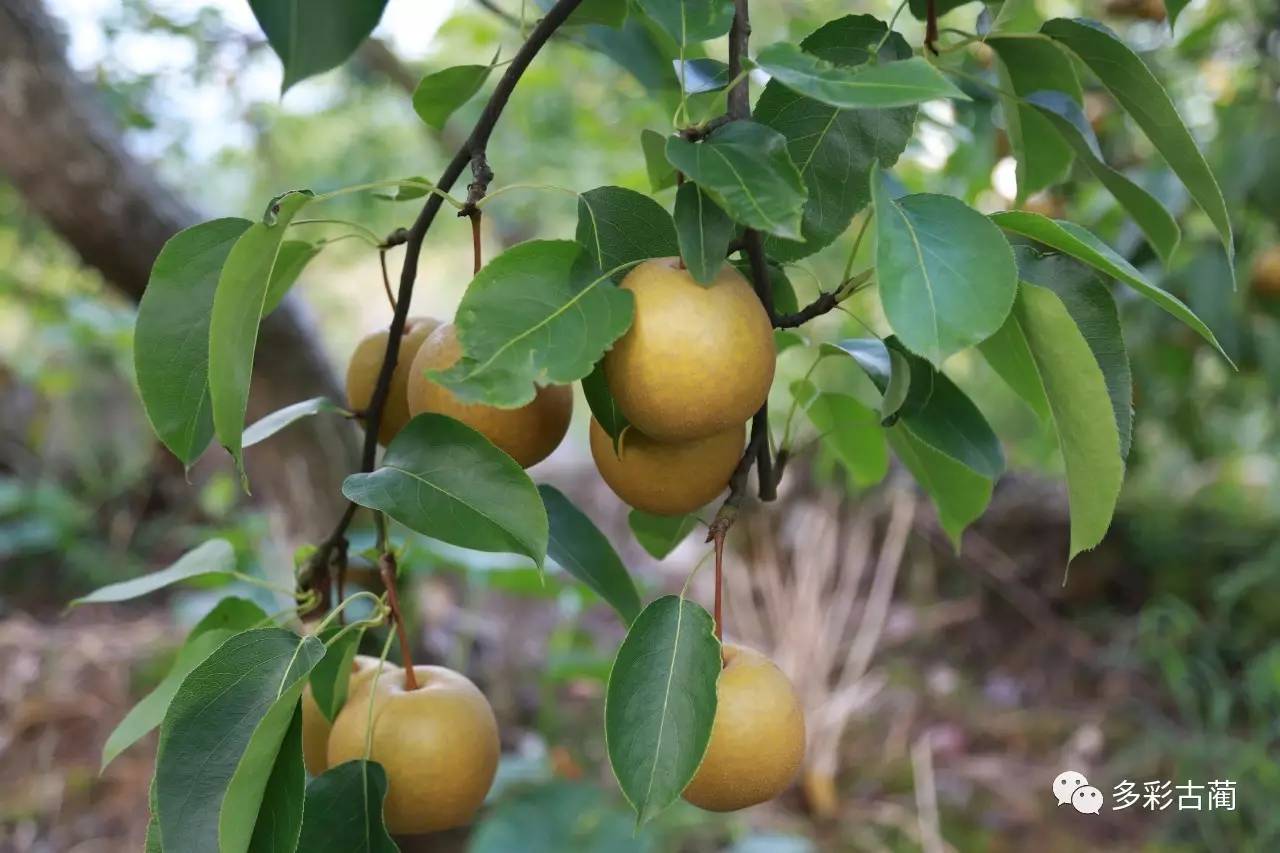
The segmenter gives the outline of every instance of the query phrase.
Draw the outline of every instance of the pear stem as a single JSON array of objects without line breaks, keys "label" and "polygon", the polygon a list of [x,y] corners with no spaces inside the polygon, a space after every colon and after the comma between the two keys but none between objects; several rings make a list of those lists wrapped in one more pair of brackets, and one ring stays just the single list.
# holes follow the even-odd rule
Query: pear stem
[{"label": "pear stem", "polygon": [[727,529],[722,528],[713,535],[715,558],[714,591],[714,621],[716,638],[723,646],[723,625],[722,602],[723,580],[723,555],[725,536]]},{"label": "pear stem", "polygon": [[380,574],[387,593],[388,604],[401,649],[401,657],[405,672],[405,688],[410,691],[417,690],[419,686],[414,669],[411,650],[398,600],[396,581],[397,568],[395,558],[391,553],[383,553],[379,558]]},{"label": "pear stem", "polygon": [[483,264],[481,226],[481,212],[477,209],[468,215],[471,220],[473,252],[473,275],[478,274]]}]

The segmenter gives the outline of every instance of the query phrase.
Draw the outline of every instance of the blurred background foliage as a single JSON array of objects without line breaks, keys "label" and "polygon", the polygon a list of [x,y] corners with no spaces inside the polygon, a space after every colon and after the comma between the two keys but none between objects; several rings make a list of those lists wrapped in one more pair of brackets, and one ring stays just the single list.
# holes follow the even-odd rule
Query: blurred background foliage
[{"label": "blurred background foliage", "polygon": [[[1280,11],[1271,0],[1195,0],[1173,32],[1149,7],[1112,0],[1102,17],[1138,48],[1167,84],[1220,176],[1237,231],[1237,290],[1205,218],[1179,197],[1151,145],[1096,86],[1087,102],[1106,157],[1179,210],[1185,245],[1164,271],[1104,191],[1082,173],[1027,206],[1076,220],[1103,236],[1208,321],[1240,369],[1233,371],[1191,332],[1118,290],[1134,375],[1136,430],[1120,511],[1106,545],[1078,560],[1064,585],[1065,506],[1055,444],[982,361],[960,357],[947,366],[1005,438],[1015,469],[957,557],[922,508],[903,558],[866,699],[857,704],[829,763],[779,804],[726,819],[681,806],[637,836],[609,776],[598,726],[605,677],[622,631],[583,589],[518,564],[415,540],[405,564],[415,571],[417,640],[428,656],[475,674],[503,718],[506,756],[493,805],[462,845],[474,850],[1076,850],[1268,850],[1280,845],[1280,567],[1280,273],[1253,275],[1258,258],[1280,245]],[[231,538],[249,571],[287,571],[288,551],[271,508],[244,500],[222,459],[205,460],[185,484],[182,471],[153,441],[132,386],[131,305],[25,208],[20,194],[0,180],[0,711],[0,837],[6,850],[60,850],[96,840],[112,850],[135,846],[146,823],[146,755],[95,775],[102,736],[164,667],[175,637],[210,604],[199,589],[124,611],[60,613],[67,599],[100,584],[155,568],[208,534]],[[278,98],[279,69],[242,3],[48,0],[67,36],[68,60],[109,106],[130,149],[208,215],[252,215],[277,191],[437,173],[482,105],[473,101],[440,134],[420,124],[408,96],[422,72],[513,51],[519,28],[485,5],[518,14],[521,3],[399,3],[355,60]],[[632,27],[618,35],[592,29],[561,40],[528,73],[489,147],[498,182],[586,189],[608,183],[648,190],[638,133],[669,128],[676,84],[658,37]],[[963,48],[971,103],[923,111],[912,146],[894,174],[913,190],[955,193],[985,211],[1012,206],[1013,174],[987,50]],[[788,526],[821,516],[842,530],[879,531],[898,484],[863,491],[814,435],[781,501],[737,543],[735,570],[746,575],[782,558],[784,583],[806,563],[803,547],[787,563]],[[389,319],[373,252],[349,239],[329,246],[300,283],[327,352],[340,365],[358,337]],[[1083,770],[1108,795],[1120,780],[1237,781],[1236,811],[1106,811],[1095,820],[1053,809],[1048,782],[1066,767]],[[653,592],[677,585],[703,552],[689,542],[659,566],[634,544],[617,503],[593,481],[580,404],[572,439],[538,473],[596,501],[600,521]],[[567,192],[516,188],[485,209],[488,253],[523,239],[571,235],[577,207]],[[434,228],[424,256],[419,313],[448,316],[469,278],[469,235],[464,222]],[[835,0],[788,0],[753,10],[757,44],[799,36],[849,9]],[[385,234],[413,216],[414,204],[349,195],[334,212]],[[839,275],[853,234],[787,272],[802,300]],[[823,319],[817,337],[883,328],[872,293]],[[777,394],[808,369],[810,357],[799,347],[782,354]],[[1041,14],[1097,14],[1068,2],[1041,0]],[[976,2],[947,15],[943,23],[973,30]],[[923,28],[904,13],[899,28],[917,45]],[[889,18],[894,5],[876,0],[860,10]],[[860,381],[832,363],[830,384]]]}]

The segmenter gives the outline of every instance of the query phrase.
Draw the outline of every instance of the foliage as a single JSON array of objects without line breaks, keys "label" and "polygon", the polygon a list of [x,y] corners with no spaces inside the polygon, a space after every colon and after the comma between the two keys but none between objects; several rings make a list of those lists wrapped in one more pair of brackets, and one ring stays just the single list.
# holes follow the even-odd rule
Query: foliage
[{"label": "foliage", "polygon": [[[1132,433],[1131,375],[1117,296],[1103,281],[1125,284],[1227,355],[1213,329],[1151,272],[1080,224],[1025,211],[986,212],[944,175],[929,192],[903,192],[915,175],[890,173],[915,132],[920,104],[946,98],[959,113],[1001,100],[1022,196],[1061,184],[1077,162],[1114,197],[1160,264],[1179,262],[1180,229],[1168,203],[1112,165],[1082,111],[1085,68],[1127,111],[1206,218],[1226,258],[1226,287],[1232,282],[1235,243],[1223,191],[1154,71],[1119,36],[1095,22],[997,13],[989,40],[999,67],[975,86],[962,53],[912,48],[891,26],[864,14],[828,22],[799,42],[766,46],[746,61],[772,76],[750,116],[723,110],[724,91],[746,84],[747,63],[708,75],[703,43],[729,30],[731,4],[645,1],[550,4],[543,26],[561,11],[568,33],[616,57],[664,105],[678,103],[670,133],[645,132],[630,157],[656,193],[681,182],[673,200],[610,184],[579,193],[576,239],[528,239],[495,256],[476,274],[458,308],[459,363],[431,376],[467,402],[510,408],[527,404],[542,385],[582,381],[593,411],[615,439],[627,428],[597,370],[601,356],[632,324],[632,300],[615,282],[637,261],[676,253],[703,283],[736,251],[774,320],[879,300],[884,338],[796,337],[791,348],[817,362],[842,355],[871,380],[854,394],[816,374],[789,385],[788,407],[803,413],[858,486],[874,485],[888,472],[890,448],[931,499],[954,542],[984,510],[1007,461],[993,422],[945,370],[953,356],[980,354],[1051,432],[1060,449],[1071,503],[1071,558],[1101,542],[1117,505]],[[629,631],[613,662],[604,724],[614,775],[643,823],[673,803],[698,767],[714,715],[719,652],[712,615],[680,595],[644,604],[618,553],[587,515],[554,488],[539,486],[484,436],[442,415],[420,415],[391,442],[377,467],[370,442],[365,469],[347,478],[343,494],[381,519],[377,555],[393,556],[385,516],[419,534],[464,548],[522,555],[540,570],[547,556],[613,606]],[[340,849],[342,836],[324,821],[360,827],[365,846],[391,849],[377,810],[387,782],[379,765],[357,761],[329,771],[303,788],[296,706],[303,685],[320,664],[327,683],[344,669],[323,667],[326,641],[256,624],[213,643],[197,628],[161,691],[126,729],[135,738],[165,705],[155,782],[154,837],[169,849],[245,850],[267,844],[280,849]],[[486,158],[505,171],[498,144],[487,150],[462,150],[439,185],[383,175],[329,192],[293,191],[272,199],[259,219],[217,219],[177,235],[160,257],[138,316],[134,351],[140,393],[158,437],[189,467],[216,435],[245,477],[242,450],[304,416],[341,411],[333,401],[303,401],[246,430],[245,411],[258,324],[321,246],[296,239],[299,213],[381,191],[477,217],[501,204],[502,189],[489,194]],[[371,2],[290,14],[290,4],[254,1],[251,5],[284,69],[284,89],[344,61],[373,29],[384,4]],[[413,110],[436,130],[475,116],[469,103],[496,74],[524,73],[515,61],[502,72],[496,56],[489,65],[453,65],[427,74],[413,96]],[[858,221],[843,274],[822,283],[812,306],[785,306],[789,266],[834,244]],[[209,573],[234,577],[229,547],[210,545],[220,559],[209,569],[202,551],[149,578],[101,591],[86,601],[116,600]],[[631,527],[644,548],[661,559],[690,532],[695,520],[632,515]],[[327,569],[345,524],[303,564]],[[772,446],[767,403],[752,432],[766,456]],[[465,164],[475,179],[465,200],[448,195]],[[510,88],[478,118],[492,130]],[[299,608],[316,600],[300,571]],[[792,452],[789,417],[778,451]],[[420,252],[424,233],[410,234],[409,252]],[[393,597],[369,619],[380,625]]]}]

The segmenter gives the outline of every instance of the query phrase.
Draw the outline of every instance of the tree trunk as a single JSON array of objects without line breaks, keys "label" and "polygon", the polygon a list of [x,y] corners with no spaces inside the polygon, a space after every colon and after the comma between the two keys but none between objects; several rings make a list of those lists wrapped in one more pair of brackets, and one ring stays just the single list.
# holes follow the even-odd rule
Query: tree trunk
[{"label": "tree trunk", "polygon": [[[0,167],[24,198],[27,206],[76,250],[83,261],[135,301],[143,295],[152,262],[169,236],[206,218],[157,179],[151,169],[126,151],[120,131],[92,89],[67,65],[61,33],[39,0],[0,0]],[[256,490],[283,510],[290,536],[314,536],[329,526],[343,504],[338,486],[356,459],[355,435],[350,423],[317,417],[296,425],[250,453],[248,463]],[[341,400],[338,384],[320,348],[315,327],[300,301],[290,296],[262,323],[250,403],[251,419],[299,400],[324,395]]]}]

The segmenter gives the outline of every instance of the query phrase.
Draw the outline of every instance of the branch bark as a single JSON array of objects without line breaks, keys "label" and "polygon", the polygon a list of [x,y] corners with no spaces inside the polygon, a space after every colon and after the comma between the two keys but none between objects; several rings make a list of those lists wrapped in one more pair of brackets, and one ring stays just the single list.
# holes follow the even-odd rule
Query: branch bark
[{"label": "branch bark", "polygon": [[[98,270],[110,283],[136,301],[145,289],[153,260],[169,236],[206,218],[156,177],[152,169],[127,152],[118,128],[94,91],[67,64],[59,28],[37,0],[0,0],[0,169],[20,192],[29,210],[41,218],[77,252],[85,264]],[[355,434],[349,423],[315,417],[251,452],[255,478],[267,500],[283,509],[291,535],[314,535],[318,522],[341,508],[339,485],[354,456]],[[289,297],[263,322],[259,346],[263,356],[256,361],[250,411],[253,418],[305,398],[324,395],[340,399],[340,387],[319,346],[316,328],[299,300]]]}]

